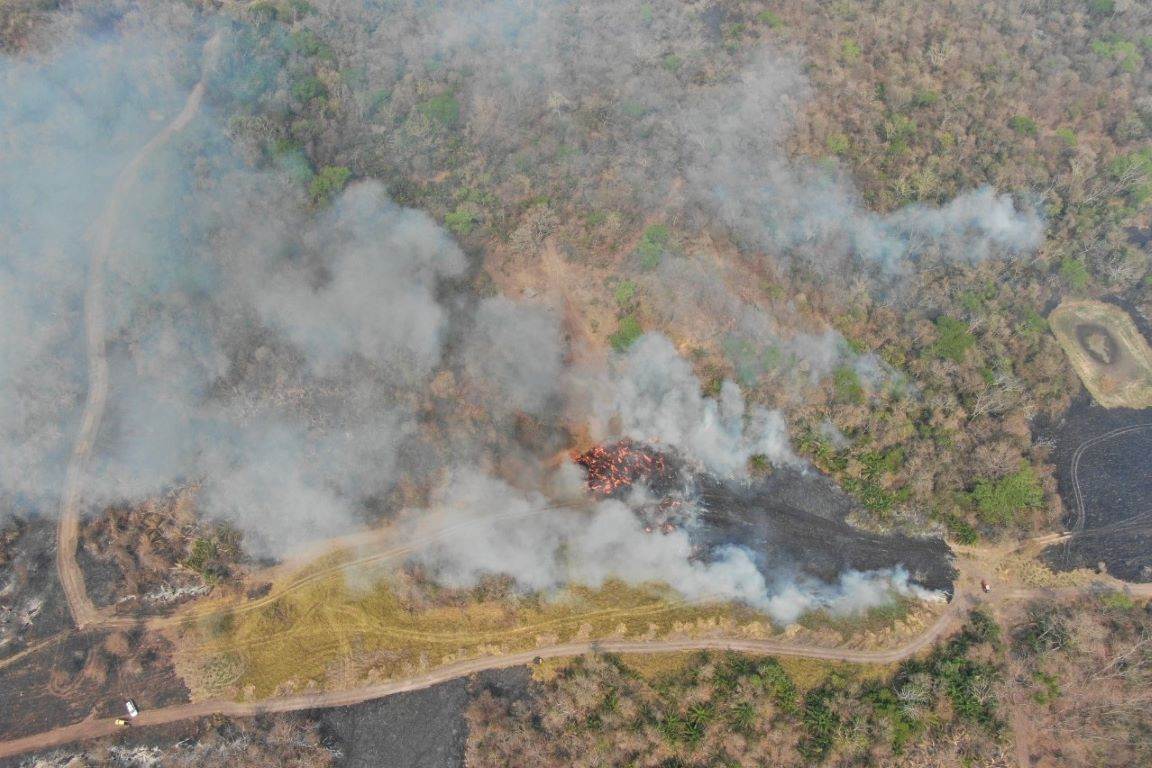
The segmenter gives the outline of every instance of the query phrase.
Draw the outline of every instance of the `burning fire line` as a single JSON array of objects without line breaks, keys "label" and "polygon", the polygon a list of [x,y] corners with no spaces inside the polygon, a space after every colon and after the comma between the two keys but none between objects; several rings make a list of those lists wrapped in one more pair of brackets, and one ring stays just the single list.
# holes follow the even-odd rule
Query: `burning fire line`
[{"label": "burning fire line", "polygon": [[583,453],[574,453],[572,459],[586,470],[588,487],[594,492],[607,496],[640,480],[664,473],[666,468],[663,456],[628,439],[611,444],[596,446]]}]

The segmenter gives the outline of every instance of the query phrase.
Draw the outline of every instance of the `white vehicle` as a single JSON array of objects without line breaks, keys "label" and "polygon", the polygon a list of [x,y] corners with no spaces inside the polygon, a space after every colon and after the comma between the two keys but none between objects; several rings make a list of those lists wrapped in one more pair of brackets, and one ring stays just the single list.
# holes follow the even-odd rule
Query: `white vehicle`
[{"label": "white vehicle", "polygon": [[135,718],[139,715],[139,711],[133,700],[130,699],[125,702],[125,707],[128,714],[130,718]]}]

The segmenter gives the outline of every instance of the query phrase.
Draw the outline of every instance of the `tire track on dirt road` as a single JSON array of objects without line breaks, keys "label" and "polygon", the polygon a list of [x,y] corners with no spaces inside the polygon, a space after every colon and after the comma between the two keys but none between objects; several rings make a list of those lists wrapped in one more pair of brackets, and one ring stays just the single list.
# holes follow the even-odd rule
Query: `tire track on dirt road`
[{"label": "tire track on dirt road", "polygon": [[[84,300],[84,312],[88,367],[88,389],[81,422],[67,468],[58,524],[57,551],[57,571],[74,623],[81,629],[99,622],[105,613],[95,606],[88,595],[83,573],[76,559],[80,530],[82,487],[91,453],[100,428],[107,399],[109,380],[106,344],[105,271],[113,257],[113,241],[120,222],[124,199],[135,183],[143,166],[153,154],[190,123],[199,110],[205,91],[203,78],[192,90],[179,114],[142,147],[117,177],[107,205],[97,222],[93,242],[93,248]],[[205,53],[210,52],[218,39],[214,37],[205,45]]]}]

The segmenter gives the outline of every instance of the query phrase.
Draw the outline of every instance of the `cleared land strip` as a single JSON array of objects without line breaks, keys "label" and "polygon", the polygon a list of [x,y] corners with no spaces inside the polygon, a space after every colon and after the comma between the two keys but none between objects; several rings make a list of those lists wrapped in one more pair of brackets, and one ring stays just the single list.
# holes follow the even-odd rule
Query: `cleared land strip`
[{"label": "cleared land strip", "polygon": [[[888,664],[910,657],[932,643],[952,626],[961,600],[957,600],[931,627],[915,639],[895,649],[876,651],[835,648],[815,648],[768,640],[726,639],[722,638],[651,641],[594,641],[556,645],[500,656],[470,659],[436,669],[420,675],[354,689],[249,702],[207,701],[146,711],[133,721],[135,727],[161,725],[187,719],[218,715],[238,717],[312,709],[346,706],[402,693],[425,689],[452,680],[481,672],[530,664],[536,657],[549,658],[576,656],[593,652],[648,654],[703,650],[725,650],[770,655],[791,656],[857,663]],[[0,757],[9,757],[28,752],[54,748],[73,742],[112,735],[122,730],[113,719],[93,719],[0,744]]]}]

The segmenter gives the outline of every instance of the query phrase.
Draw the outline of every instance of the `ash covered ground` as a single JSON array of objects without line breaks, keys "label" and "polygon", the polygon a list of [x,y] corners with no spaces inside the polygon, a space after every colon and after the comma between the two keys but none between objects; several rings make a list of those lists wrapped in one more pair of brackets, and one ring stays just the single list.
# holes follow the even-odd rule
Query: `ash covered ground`
[{"label": "ash covered ground", "polygon": [[1152,476],[1148,458],[1152,453],[1152,409],[1103,409],[1082,392],[1064,418],[1052,431],[1057,444],[1053,460],[1056,464],[1060,492],[1065,504],[1064,528],[1076,533],[1071,540],[1051,547],[1044,554],[1045,563],[1056,569],[1095,568],[1102,562],[1109,573],[1124,580],[1145,582],[1152,581]]},{"label": "ash covered ground", "polygon": [[951,598],[955,573],[950,549],[942,539],[878,533],[860,529],[846,522],[855,502],[827,477],[812,469],[778,468],[765,477],[748,480],[726,480],[695,470],[673,455],[625,440],[613,446],[597,447],[575,458],[588,473],[589,488],[598,495],[622,498],[635,495],[634,486],[642,486],[650,500],[637,506],[650,535],[660,535],[680,526],[687,529],[703,560],[732,545],[746,548],[770,582],[786,571],[832,583],[845,572],[905,568],[912,582],[929,590],[942,591]]},{"label": "ash covered ground", "polygon": [[853,502],[826,477],[784,468],[765,479],[746,484],[722,482],[707,476],[699,478],[699,505],[703,511],[695,535],[709,550],[736,543],[750,549],[764,572],[785,567],[828,582],[849,570],[866,571],[904,566],[913,582],[927,589],[942,591],[951,596],[955,572],[947,544],[940,538],[915,538],[900,534],[880,534],[859,529],[845,521]]},{"label": "ash covered ground", "polygon": [[533,683],[526,667],[485,672],[470,679],[459,679],[424,690],[411,692],[352,706],[315,711],[309,715],[320,722],[324,740],[340,753],[334,764],[340,768],[374,768],[378,766],[404,766],[408,768],[456,768],[465,764],[465,750],[468,733],[465,711],[474,697],[489,689],[503,697],[515,699],[529,696]]},{"label": "ash covered ground", "polygon": [[42,640],[68,628],[70,620],[55,569],[56,560],[55,521],[38,514],[32,514],[25,517],[13,518],[0,526],[0,645],[0,660],[20,652]]}]

